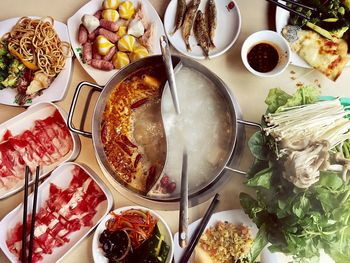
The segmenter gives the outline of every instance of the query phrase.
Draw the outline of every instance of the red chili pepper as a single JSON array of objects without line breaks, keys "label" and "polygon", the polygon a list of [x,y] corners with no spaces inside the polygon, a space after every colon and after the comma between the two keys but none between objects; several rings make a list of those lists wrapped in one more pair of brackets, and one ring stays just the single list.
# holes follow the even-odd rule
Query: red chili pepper
[{"label": "red chili pepper", "polygon": [[126,135],[121,135],[121,140],[122,138],[123,143],[130,147],[135,148],[137,148],[137,146],[130,141]]},{"label": "red chili pepper", "polygon": [[132,151],[122,142],[118,141],[117,143],[120,148],[126,153],[130,156],[132,156]]},{"label": "red chili pepper", "polygon": [[142,99],[138,101],[137,101],[131,105],[131,109],[135,109],[145,104],[148,100],[148,98],[144,98]]},{"label": "red chili pepper", "polygon": [[142,154],[138,154],[135,159],[134,163],[134,167],[135,169],[142,158]]},{"label": "red chili pepper", "polygon": [[151,188],[155,181],[156,171],[156,167],[154,165],[149,168],[148,175],[146,181],[146,188],[149,189]]},{"label": "red chili pepper", "polygon": [[106,125],[103,125],[101,129],[101,140],[104,145],[107,141],[107,129]]}]

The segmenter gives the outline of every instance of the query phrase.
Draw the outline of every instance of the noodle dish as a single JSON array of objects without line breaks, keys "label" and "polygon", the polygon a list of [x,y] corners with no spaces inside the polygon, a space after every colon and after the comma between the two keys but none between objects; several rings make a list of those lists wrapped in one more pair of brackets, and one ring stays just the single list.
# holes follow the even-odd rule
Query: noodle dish
[{"label": "noodle dish", "polygon": [[16,89],[15,103],[22,106],[35,97],[41,95],[43,90],[49,87],[58,74],[65,68],[67,58],[71,57],[70,44],[61,40],[54,28],[54,21],[52,17],[38,18],[21,17],[10,31],[3,35],[0,40],[0,90],[5,89]]}]

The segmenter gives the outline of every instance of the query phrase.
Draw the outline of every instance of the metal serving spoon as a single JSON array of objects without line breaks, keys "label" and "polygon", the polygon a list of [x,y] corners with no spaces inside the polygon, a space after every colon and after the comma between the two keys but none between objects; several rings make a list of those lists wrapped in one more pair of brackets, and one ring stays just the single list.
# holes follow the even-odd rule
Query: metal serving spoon
[{"label": "metal serving spoon", "polygon": [[166,36],[162,35],[160,38],[160,44],[162,55],[163,61],[165,65],[166,69],[168,80],[165,85],[165,90],[168,84],[169,85],[174,106],[176,113],[178,114],[182,113],[180,111],[179,99],[178,98],[175,79],[175,75],[171,58],[171,52],[170,54],[169,44]]},{"label": "metal serving spoon", "polygon": [[[179,245],[183,248],[187,246],[188,238],[188,183],[188,177],[187,172],[188,160],[187,151],[184,145],[183,154],[182,164],[181,181],[181,192],[179,222]],[[175,79],[175,75],[171,58],[171,55],[167,38],[164,35],[160,37],[160,43],[162,54],[163,61],[165,65],[168,79],[164,89],[169,85],[173,103],[177,115],[181,114],[180,108]],[[181,65],[178,66],[181,67]]]}]

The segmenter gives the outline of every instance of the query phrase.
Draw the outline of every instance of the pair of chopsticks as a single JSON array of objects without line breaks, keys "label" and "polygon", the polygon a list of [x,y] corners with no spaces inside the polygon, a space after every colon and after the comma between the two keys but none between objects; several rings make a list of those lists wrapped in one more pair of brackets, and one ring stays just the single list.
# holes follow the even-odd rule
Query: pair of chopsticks
[{"label": "pair of chopsticks", "polygon": [[[294,9],[287,6],[279,2],[277,1],[279,0],[265,0],[276,5],[277,6],[278,6],[305,19],[309,20],[311,18],[304,14],[295,10]],[[308,6],[304,4],[297,2],[294,0],[282,0],[285,2],[290,3],[297,6],[307,9],[308,9],[312,11],[317,11],[317,8]]]},{"label": "pair of chopsticks", "polygon": [[[219,194],[217,193],[214,197],[204,216],[199,225],[196,229],[191,239],[191,240],[184,253],[180,260],[180,263],[187,263],[193,252],[197,244],[207,225],[216,207],[220,200],[219,199]],[[181,232],[179,232],[180,236]]]},{"label": "pair of chopsticks", "polygon": [[27,258],[26,252],[27,232],[27,228],[28,194],[28,186],[29,182],[30,170],[28,166],[26,166],[25,171],[25,183],[24,188],[23,217],[22,240],[22,263],[27,263],[25,262],[31,263],[32,261],[33,245],[34,237],[35,221],[37,201],[38,190],[38,186],[40,173],[40,168],[38,165],[36,168],[34,195],[32,210],[32,214],[30,232],[29,246],[28,261]]}]

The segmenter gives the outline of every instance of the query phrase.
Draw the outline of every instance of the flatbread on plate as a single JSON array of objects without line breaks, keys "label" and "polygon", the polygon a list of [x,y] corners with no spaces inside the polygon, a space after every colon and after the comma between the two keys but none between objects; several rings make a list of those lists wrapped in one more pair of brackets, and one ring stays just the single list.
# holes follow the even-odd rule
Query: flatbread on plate
[{"label": "flatbread on plate", "polygon": [[339,39],[332,41],[323,37],[316,32],[309,30],[296,29],[291,26],[286,26],[282,31],[282,33],[290,43],[291,49],[295,52],[311,66],[319,71],[330,79],[334,81],[338,78],[349,59],[347,52],[348,49],[346,41]]}]

